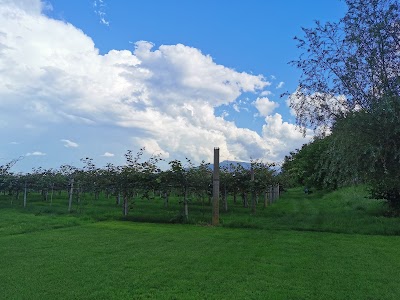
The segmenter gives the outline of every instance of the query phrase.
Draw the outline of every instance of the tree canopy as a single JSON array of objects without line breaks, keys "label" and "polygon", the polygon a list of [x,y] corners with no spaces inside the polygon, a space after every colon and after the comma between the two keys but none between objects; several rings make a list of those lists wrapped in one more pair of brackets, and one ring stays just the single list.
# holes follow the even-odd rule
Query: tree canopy
[{"label": "tree canopy", "polygon": [[310,126],[316,130],[329,128],[331,135],[325,140],[323,149],[318,149],[322,142],[318,140],[286,158],[285,167],[293,172],[299,167],[302,173],[298,179],[302,182],[302,175],[317,186],[332,187],[351,182],[363,182],[368,184],[374,197],[387,199],[392,206],[400,207],[400,3],[394,0],[346,0],[348,10],[345,16],[338,22],[329,22],[325,24],[317,22],[315,28],[303,28],[304,37],[296,37],[303,52],[297,60],[290,62],[303,71],[297,91],[289,97],[290,105],[297,115],[297,124],[305,131]]},{"label": "tree canopy", "polygon": [[301,69],[302,73],[297,91],[290,96],[290,106],[297,112],[297,123],[303,128],[312,125],[315,129],[319,126],[332,126],[336,119],[351,112],[361,110],[370,111],[375,103],[381,101],[384,96],[391,97],[400,95],[400,6],[397,0],[346,0],[349,9],[346,14],[340,21],[323,24],[317,20],[315,28],[303,28],[304,37],[294,37],[298,42],[298,47],[304,51],[297,60],[293,60],[291,64]]}]

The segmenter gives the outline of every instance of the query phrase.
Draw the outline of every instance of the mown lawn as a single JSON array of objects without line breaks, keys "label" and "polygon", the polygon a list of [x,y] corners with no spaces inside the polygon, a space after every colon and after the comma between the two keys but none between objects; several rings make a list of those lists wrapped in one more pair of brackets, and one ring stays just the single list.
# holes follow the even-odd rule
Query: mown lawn
[{"label": "mown lawn", "polygon": [[214,227],[206,225],[210,208],[199,203],[191,203],[191,224],[140,223],[140,219],[155,222],[169,221],[180,212],[179,202],[172,202],[167,210],[158,199],[137,201],[126,220],[120,218],[120,207],[105,199],[94,202],[87,198],[70,214],[66,213],[65,199],[56,200],[51,205],[33,197],[24,210],[16,201],[11,207],[8,197],[0,199],[0,299],[400,299],[400,230],[399,218],[386,218],[384,202],[366,199],[363,187],[343,189],[332,193],[314,193],[306,196],[300,189],[289,190],[279,201],[264,209],[260,203],[254,216],[239,203],[230,203],[228,213],[221,213],[222,226]]},{"label": "mown lawn", "polygon": [[66,228],[4,236],[0,238],[1,271],[0,276],[2,299],[398,299],[400,295],[400,279],[398,275],[400,268],[400,238],[383,236],[247,229],[214,228],[189,225],[169,225],[107,221]]}]

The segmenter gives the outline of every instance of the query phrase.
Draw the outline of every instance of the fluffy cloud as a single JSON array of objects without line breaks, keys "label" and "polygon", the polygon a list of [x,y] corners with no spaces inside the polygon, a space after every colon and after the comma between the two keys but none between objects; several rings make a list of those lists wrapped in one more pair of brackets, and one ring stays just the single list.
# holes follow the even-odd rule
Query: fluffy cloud
[{"label": "fluffy cloud", "polygon": [[255,102],[253,102],[253,104],[257,109],[258,110],[260,115],[265,117],[271,114],[279,105],[278,103],[271,101],[267,98],[266,97],[262,98],[257,98]]},{"label": "fluffy cloud", "polygon": [[64,147],[69,148],[77,148],[79,145],[76,143],[67,139],[61,139],[60,141],[64,143]]},{"label": "fluffy cloud", "polygon": [[37,151],[33,152],[32,153],[30,152],[25,155],[27,156],[46,156],[46,153],[40,152],[41,151]]},{"label": "fluffy cloud", "polygon": [[115,155],[114,154],[109,152],[106,152],[102,155],[100,156],[107,157],[114,157]]},{"label": "fluffy cloud", "polygon": [[306,142],[310,141],[313,136],[313,130],[306,130],[306,135],[304,138],[302,133],[297,129],[295,125],[283,121],[281,115],[277,113],[273,114],[275,115],[265,117],[266,124],[263,125],[262,132],[263,139],[267,142],[269,146],[271,151],[270,155],[275,158],[280,159],[286,154],[288,149],[293,150],[297,148]]},{"label": "fluffy cloud", "polygon": [[[95,155],[95,149],[101,146],[102,152],[106,149],[113,152],[106,152],[101,156],[108,157],[125,149],[145,146],[150,154],[156,152],[166,157],[178,158],[189,157],[196,161],[212,159],[214,145],[220,147],[222,159],[247,160],[251,158],[278,159],[287,141],[270,143],[272,134],[277,139],[292,139],[300,143],[297,135],[292,132],[292,125],[276,120],[276,116],[267,117],[277,105],[266,98],[260,98],[254,103],[261,115],[266,117],[266,124],[261,135],[249,129],[239,128],[233,123],[215,115],[215,108],[225,104],[241,110],[235,101],[244,93],[258,93],[271,84],[263,76],[239,72],[215,63],[211,56],[204,54],[198,49],[180,44],[155,46],[147,41],[136,42],[134,50],[112,50],[102,56],[96,48],[92,39],[71,24],[52,19],[40,13],[43,7],[40,1],[30,0],[0,0],[0,73],[0,117],[3,130],[9,134],[8,140],[26,140],[28,136],[31,143],[43,144],[55,150],[58,146],[49,144],[49,140],[62,141],[67,148],[77,148],[81,157]],[[81,144],[62,138],[66,136],[79,136]]]},{"label": "fluffy cloud", "polygon": [[263,91],[260,93],[260,96],[267,96],[272,95],[272,92],[267,90]]},{"label": "fluffy cloud", "polygon": [[43,9],[49,9],[51,8],[48,3],[47,5],[40,1],[34,0],[0,0],[0,5],[5,6],[3,7],[8,7],[13,10],[18,9],[25,11],[30,14],[34,14],[39,15]]}]

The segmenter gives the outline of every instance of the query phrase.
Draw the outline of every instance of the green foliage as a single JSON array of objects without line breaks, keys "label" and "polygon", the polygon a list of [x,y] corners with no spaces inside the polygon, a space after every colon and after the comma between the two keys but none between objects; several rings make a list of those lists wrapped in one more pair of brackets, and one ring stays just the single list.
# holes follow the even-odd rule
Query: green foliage
[{"label": "green foliage", "polygon": [[382,96],[400,96],[400,52],[398,51],[400,42],[400,28],[399,24],[400,14],[400,3],[395,0],[346,0],[348,10],[345,16],[338,22],[328,22],[324,24],[317,21],[314,28],[303,28],[304,36],[295,38],[298,42],[298,47],[304,51],[297,61],[290,62],[302,71],[298,89],[290,99],[291,107],[296,111],[298,124],[304,129],[310,125],[317,129],[321,126],[331,126],[337,119],[342,117],[348,112],[363,110],[369,110],[374,103],[382,100]]},{"label": "green foliage", "polygon": [[368,199],[368,192],[365,186],[343,188],[328,193],[319,191],[315,191],[311,194],[305,194],[302,188],[290,189],[282,195],[278,202],[264,209],[258,209],[258,213],[254,216],[247,215],[244,208],[237,206],[230,212],[222,215],[223,226],[232,227],[285,230],[313,231],[343,233],[376,234],[389,235],[400,235],[400,220],[397,218],[391,218],[389,208],[383,200]]},{"label": "green foliage", "polygon": [[324,163],[327,151],[329,151],[330,143],[330,137],[318,138],[307,144],[303,145],[301,149],[290,153],[290,155],[285,157],[282,167],[282,174],[289,186],[296,186],[300,185],[308,187],[314,187],[320,189],[325,188],[329,188],[325,182],[327,169],[320,165]]},{"label": "green foliage", "polygon": [[254,178],[255,178],[252,189],[258,194],[265,192],[269,186],[273,184],[278,183],[275,172],[273,168],[276,165],[272,164],[264,163],[264,162],[257,160],[253,160],[251,163],[251,167],[254,171]]},{"label": "green foliage", "polygon": [[[232,197],[228,197],[228,211],[220,210],[220,220],[223,227],[231,227],[285,230],[302,230],[323,231],[343,233],[354,233],[396,235],[400,234],[400,219],[386,217],[391,215],[384,201],[368,199],[367,189],[361,186],[342,189],[329,193],[315,191],[311,194],[305,194],[302,188],[291,189],[285,192],[277,202],[264,208],[262,201],[263,195],[260,195],[256,214],[252,214],[249,208],[238,202],[234,202]],[[98,199],[94,201],[94,193],[86,193],[81,195],[80,201],[74,200],[71,213],[67,212],[68,202],[68,193],[55,194],[52,203],[44,201],[43,197],[38,193],[30,192],[28,196],[28,204],[24,209],[22,198],[11,203],[12,197],[7,195],[0,195],[0,215],[2,211],[7,215],[0,224],[1,231],[6,234],[9,228],[12,234],[47,229],[56,226],[60,227],[106,220],[124,220],[137,222],[172,223],[209,224],[211,220],[211,205],[204,202],[201,196],[194,193],[189,193],[190,212],[188,220],[183,213],[181,195],[169,194],[169,206],[164,206],[164,199],[157,194],[150,198],[138,197],[130,204],[134,207],[128,217],[121,217],[121,205],[116,205],[115,200],[102,193]]]},{"label": "green foliage", "polygon": [[[162,195],[165,207],[169,206],[169,195],[179,196],[184,208],[185,222],[189,222],[188,215],[188,205],[193,199],[200,200],[202,207],[206,205],[205,200],[210,204],[212,188],[212,172],[208,163],[202,161],[200,165],[196,166],[188,159],[184,162],[173,160],[169,162],[170,168],[164,171],[160,170],[157,165],[161,159],[158,155],[154,155],[144,160],[145,149],[141,148],[136,154],[129,149],[125,155],[126,164],[122,166],[115,166],[109,163],[103,168],[96,167],[91,158],[87,157],[81,160],[84,164],[83,169],[68,165],[62,165],[58,170],[38,168],[34,169],[32,173],[24,174],[13,174],[8,171],[0,175],[0,191],[11,196],[16,200],[20,199],[21,194],[25,194],[25,186],[27,192],[40,192],[46,202],[50,199],[51,204],[54,193],[68,192],[69,198],[80,204],[87,194],[94,194],[93,201],[98,201],[101,193],[105,194],[107,198],[113,196],[117,205],[123,202],[123,216],[127,217],[129,209],[135,209],[135,202],[140,199],[154,200],[156,193]],[[271,165],[258,161],[253,161],[252,166],[255,173],[255,181],[251,181],[250,171],[239,165],[230,167],[222,171],[221,180],[223,187],[224,210],[228,210],[226,198],[230,194],[234,194],[239,191],[244,195],[250,192],[263,193],[275,180],[275,174]]]},{"label": "green foliage", "polygon": [[346,173],[348,179],[360,179],[370,185],[372,189],[372,196],[379,199],[386,199],[393,208],[400,208],[400,97],[385,97],[384,100],[374,103],[371,107],[370,111],[361,111],[350,114],[345,118],[339,120],[334,128],[333,137],[333,148],[330,155],[327,159],[335,163],[336,168]]},{"label": "green foliage", "polygon": [[389,97],[384,100],[373,104],[370,111],[361,110],[356,112],[348,113],[346,117],[340,118],[336,122],[331,135],[322,139],[317,139],[311,143],[304,146],[299,150],[286,157],[282,169],[284,174],[297,184],[307,186],[334,189],[341,186],[362,183],[370,185],[370,196],[379,199],[386,199],[394,211],[399,209],[400,203],[400,97]]},{"label": "green foliage", "polygon": [[305,51],[293,64],[302,70],[299,88],[290,98],[292,108],[296,111],[298,124],[305,130],[308,125],[318,129],[324,126],[330,127],[333,135],[324,139],[328,145],[326,149],[318,149],[317,154],[313,153],[314,161],[306,157],[321,142],[315,142],[296,154],[299,162],[291,163],[292,174],[298,166],[298,174],[292,175],[300,182],[307,184],[302,174],[316,186],[335,188],[342,185],[360,182],[370,184],[372,197],[387,199],[392,208],[400,209],[400,95],[400,3],[394,0],[345,0],[349,10],[339,22],[322,24],[317,22],[315,28],[304,28],[304,37],[298,39],[299,47]]}]

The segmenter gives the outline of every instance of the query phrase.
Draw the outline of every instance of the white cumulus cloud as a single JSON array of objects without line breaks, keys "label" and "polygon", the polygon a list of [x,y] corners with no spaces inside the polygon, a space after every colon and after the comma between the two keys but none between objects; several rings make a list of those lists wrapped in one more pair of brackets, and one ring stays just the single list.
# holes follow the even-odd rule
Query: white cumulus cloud
[{"label": "white cumulus cloud", "polygon": [[39,151],[34,151],[36,152],[32,152],[26,153],[26,156],[44,156],[47,154]]},{"label": "white cumulus cloud", "polygon": [[287,149],[293,150],[300,147],[303,144],[308,142],[312,139],[313,135],[313,130],[306,130],[306,135],[304,138],[302,133],[298,129],[295,125],[283,121],[282,117],[278,112],[273,115],[267,116],[265,119],[266,124],[263,125],[262,132],[263,139],[267,142],[270,148],[271,152],[271,156],[275,157],[279,160],[287,153]]},{"label": "white cumulus cloud", "polygon": [[106,152],[102,155],[100,156],[107,157],[114,157],[115,155],[114,154],[109,152]]},{"label": "white cumulus cloud", "polygon": [[[61,141],[66,148],[77,148],[76,152],[83,157],[90,156],[98,146],[109,151],[104,154],[120,153],[122,149],[137,149],[143,146],[150,152],[158,152],[168,157],[180,159],[190,157],[193,161],[212,160],[214,146],[220,147],[222,159],[247,160],[251,158],[276,159],[284,152],[283,145],[277,151],[269,141],[270,132],[279,137],[279,133],[272,128],[272,120],[268,119],[262,134],[246,128],[239,128],[233,123],[215,114],[215,109],[223,105],[231,106],[238,111],[246,108],[238,99],[246,93],[258,94],[272,84],[262,76],[241,72],[215,63],[211,56],[198,49],[181,44],[156,46],[148,41],[137,41],[133,50],[112,50],[105,54],[100,54],[91,38],[71,24],[50,18],[42,13],[43,5],[39,0],[0,0],[0,125],[8,140],[23,140],[28,129],[31,135],[31,143],[57,149],[57,141]],[[258,98],[256,106],[262,116],[272,113],[277,104],[265,98]],[[66,136],[73,136],[85,141],[82,145],[68,139],[60,139]],[[282,137],[300,141],[295,135],[287,133]],[[56,141],[53,145],[48,145],[51,140]],[[68,156],[70,162],[77,159]],[[281,127],[290,126],[281,122]]]},{"label": "white cumulus cloud", "polygon": [[70,140],[66,139],[61,139],[60,141],[64,143],[64,147],[69,148],[76,148],[80,146],[76,143]]},{"label": "white cumulus cloud", "polygon": [[258,110],[260,115],[265,117],[271,114],[275,109],[275,108],[279,107],[279,104],[273,101],[271,101],[266,97],[262,98],[257,98],[256,101],[253,102],[253,104],[257,109]]},{"label": "white cumulus cloud", "polygon": [[260,93],[260,96],[267,96],[272,95],[272,92],[267,90],[263,91]]}]

